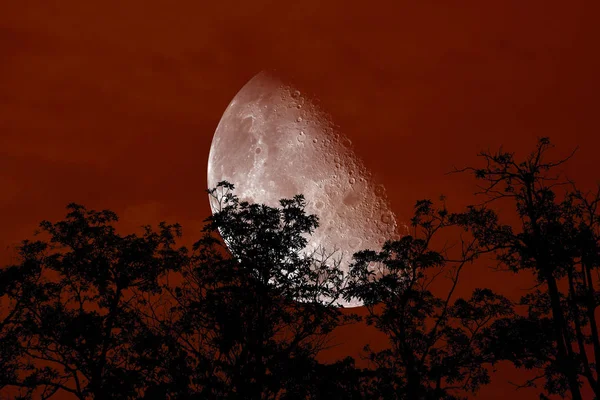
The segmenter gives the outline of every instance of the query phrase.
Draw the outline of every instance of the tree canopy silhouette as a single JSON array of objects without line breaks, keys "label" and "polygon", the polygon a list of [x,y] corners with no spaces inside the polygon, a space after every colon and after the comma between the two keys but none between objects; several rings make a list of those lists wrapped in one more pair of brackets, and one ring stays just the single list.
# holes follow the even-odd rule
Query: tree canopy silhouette
[{"label": "tree canopy silhouette", "polygon": [[[20,373],[10,368],[3,384],[24,388],[24,398],[33,396],[35,389],[41,398],[48,398],[61,389],[81,399],[94,398],[136,398],[144,381],[154,368],[154,357],[148,357],[148,352],[156,353],[155,349],[144,344],[150,332],[141,320],[131,293],[131,289],[154,293],[160,291],[159,278],[168,271],[180,269],[186,258],[186,250],[173,248],[175,237],[180,234],[178,226],[162,224],[158,233],[147,227],[143,236],[132,235],[122,236],[116,234],[112,224],[118,217],[110,211],[88,211],[82,205],[70,204],[66,220],[55,223],[45,221],[41,223],[42,230],[49,235],[49,240],[24,241],[19,248],[21,263],[4,269],[2,279],[5,292],[14,303],[8,314],[9,326],[16,327],[6,333],[10,340],[3,343],[2,359],[19,355],[24,357],[19,365],[26,367]],[[16,331],[17,337],[11,336]]]},{"label": "tree canopy silhouette", "polygon": [[318,258],[300,253],[306,245],[306,238],[317,226],[317,218],[304,212],[305,202],[302,196],[280,200],[280,208],[242,202],[233,194],[233,185],[223,181],[208,193],[216,198],[221,207],[215,214],[207,219],[202,238],[194,244],[190,263],[183,269],[183,283],[168,290],[169,296],[164,299],[170,306],[165,318],[153,318],[160,332],[171,336],[186,351],[193,375],[186,393],[199,393],[205,398],[276,399],[297,399],[318,396],[312,391],[318,389],[309,384],[319,378],[315,373],[315,367],[323,373],[343,365],[324,367],[315,362],[315,355],[327,345],[327,338],[334,328],[353,319],[345,316],[334,305],[342,287],[342,275],[338,265],[330,258]]},{"label": "tree canopy silhouette", "polygon": [[[130,398],[162,399],[171,398],[203,398],[284,399],[346,397],[355,388],[339,377],[354,375],[354,363],[350,359],[327,365],[318,362],[314,356],[328,344],[328,336],[336,326],[355,321],[355,317],[343,315],[335,305],[341,295],[342,275],[336,258],[323,252],[301,253],[306,244],[306,237],[317,225],[317,218],[304,213],[305,202],[302,196],[282,200],[279,208],[240,202],[232,192],[233,185],[223,182],[208,193],[219,197],[223,208],[207,219],[201,238],[194,244],[191,252],[174,244],[181,233],[181,226],[161,223],[157,233],[147,226],[143,235],[118,235],[113,225],[118,219],[113,212],[88,210],[80,205],[70,203],[66,219],[55,223],[43,221],[40,228],[48,240],[24,241],[19,248],[20,263],[2,269],[2,295],[11,301],[2,311],[2,385],[19,388],[22,398],[48,398],[59,392],[67,392],[81,399]],[[183,280],[171,284],[174,274],[181,274]]]},{"label": "tree canopy silhouette", "polygon": [[[318,226],[318,218],[305,212],[306,201],[301,195],[281,200],[277,208],[238,200],[232,184],[223,181],[207,192],[218,206],[190,250],[176,242],[182,237],[181,225],[161,222],[156,230],[146,225],[142,234],[121,235],[116,231],[117,215],[109,210],[96,211],[71,203],[64,221],[41,222],[41,237],[23,241],[17,248],[18,261],[0,269],[0,396],[19,399],[50,398],[62,393],[81,399],[374,399],[457,400],[473,394],[491,381],[494,363],[504,360],[540,373],[522,386],[544,381],[542,398],[552,395],[582,399],[588,388],[600,399],[598,368],[600,357],[597,312],[600,296],[598,285],[600,257],[600,191],[585,193],[553,172],[566,160],[546,161],[550,141],[543,137],[534,152],[520,162],[509,152],[481,153],[486,165],[482,168],[467,168],[481,183],[485,202],[455,213],[428,200],[417,200],[409,234],[385,244],[383,248],[357,252],[347,275],[332,249],[307,249],[307,239]],[[366,321],[388,337],[389,346],[381,350],[364,349],[369,366],[360,368],[352,357],[326,364],[318,357],[332,342],[335,328],[361,319],[338,308],[340,299],[363,300],[367,313]],[[537,283],[516,304],[483,286],[461,299],[455,294],[464,268],[485,254],[495,257],[499,267],[518,274],[531,272]],[[506,201],[515,209],[517,222],[510,225],[491,207],[499,201]],[[454,247],[437,247],[441,233],[454,240]]]},{"label": "tree canopy silhouette", "polygon": [[[456,259],[451,259],[446,249],[436,251],[431,249],[433,237],[442,230],[455,225],[456,216],[449,213],[445,206],[436,209],[431,201],[423,200],[416,203],[411,235],[407,235],[396,241],[386,243],[381,252],[363,251],[355,255],[348,292],[364,300],[369,313],[367,321],[388,336],[391,347],[381,351],[373,351],[367,347],[370,361],[375,365],[375,376],[370,385],[371,395],[377,398],[422,400],[431,399],[461,400],[460,392],[477,392],[480,386],[491,382],[487,367],[495,362],[494,355],[484,347],[485,339],[494,319],[512,314],[512,306],[509,300],[487,289],[476,289],[469,299],[453,298],[463,267],[477,258],[480,252],[478,239],[463,239],[460,243],[460,251]],[[450,285],[442,297],[432,293],[431,286],[440,276],[449,279]]]},{"label": "tree canopy silhouette", "polygon": [[[483,182],[481,194],[487,197],[483,203],[470,208],[463,216],[461,224],[472,232],[489,251],[493,251],[500,267],[516,272],[531,271],[538,283],[520,300],[519,305],[526,308],[526,314],[496,321],[494,332],[486,339],[499,357],[512,361],[519,367],[540,368],[544,371],[524,385],[534,385],[536,380],[543,379],[545,389],[549,394],[570,395],[574,399],[582,399],[581,380],[586,380],[596,397],[600,399],[600,389],[597,369],[600,364],[600,341],[596,311],[599,304],[598,271],[600,260],[600,238],[598,206],[600,199],[600,191],[584,193],[571,181],[563,177],[557,169],[571,157],[555,161],[548,161],[547,152],[552,146],[548,138],[541,138],[535,150],[522,161],[516,160],[514,154],[500,149],[497,153],[484,152],[480,154],[486,164],[483,168],[466,168],[459,171],[471,171],[478,180]],[[519,222],[515,225],[501,223],[501,217],[489,206],[498,201],[508,202],[515,210]]]}]

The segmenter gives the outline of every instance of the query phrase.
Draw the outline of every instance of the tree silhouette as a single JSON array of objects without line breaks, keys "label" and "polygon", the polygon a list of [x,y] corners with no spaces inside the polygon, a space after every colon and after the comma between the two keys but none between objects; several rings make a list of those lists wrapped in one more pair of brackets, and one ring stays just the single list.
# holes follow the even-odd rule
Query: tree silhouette
[{"label": "tree silhouette", "polygon": [[[31,278],[19,286],[14,278],[6,281],[12,288],[9,294],[19,306],[12,309],[18,317],[18,343],[14,346],[25,357],[23,362],[30,364],[30,373],[20,380],[12,373],[7,384],[27,389],[23,395],[30,398],[38,388],[40,398],[48,398],[60,390],[70,393],[81,399],[135,398],[154,367],[153,357],[146,356],[147,352],[157,353],[143,342],[150,336],[132,303],[131,289],[154,293],[161,291],[157,280],[168,271],[179,269],[186,258],[185,249],[172,249],[175,237],[179,234],[179,227],[161,224],[159,232],[154,232],[147,226],[144,236],[130,235],[124,237],[116,234],[112,224],[118,217],[110,211],[89,211],[77,204],[70,204],[66,220],[54,224],[47,221],[41,223],[42,230],[50,236],[49,241],[24,241],[20,249],[21,263],[4,270],[2,274],[20,274]],[[3,358],[12,355],[3,351]]]},{"label": "tree silhouette", "polygon": [[[461,391],[476,392],[481,385],[489,383],[490,379],[486,365],[494,362],[493,354],[485,351],[483,344],[492,321],[496,318],[512,314],[512,306],[507,299],[487,289],[476,289],[470,299],[452,299],[464,265],[473,261],[479,254],[479,245],[476,239],[462,241],[459,257],[452,261],[445,249],[440,252],[431,250],[431,242],[441,229],[451,227],[455,218],[445,207],[436,210],[430,200],[418,201],[412,223],[412,234],[392,242],[386,242],[381,252],[363,251],[355,254],[355,262],[352,267],[348,295],[353,295],[363,300],[369,312],[367,322],[374,325],[388,336],[391,345],[390,349],[374,352],[367,347],[370,361],[376,366],[375,377],[371,384],[373,392],[386,399],[458,399]],[[450,286],[443,298],[435,295],[429,287],[443,273],[450,279]]]},{"label": "tree silhouette", "polygon": [[[63,392],[81,399],[361,399],[456,400],[490,382],[490,365],[507,359],[518,367],[541,370],[541,374],[523,384],[532,385],[543,378],[545,393],[582,399],[581,383],[587,383],[599,399],[600,340],[596,313],[600,299],[598,284],[600,257],[600,191],[584,194],[573,183],[552,174],[565,160],[546,162],[549,139],[542,138],[535,151],[520,163],[506,151],[480,153],[487,164],[482,168],[464,168],[481,181],[485,202],[454,214],[428,200],[417,201],[409,235],[386,243],[381,251],[366,250],[355,254],[349,275],[343,275],[336,253],[321,248],[307,249],[307,239],[318,225],[317,216],[305,214],[305,200],[301,195],[281,200],[277,208],[238,200],[232,184],[223,181],[208,192],[217,208],[191,249],[176,246],[182,227],[161,222],[157,231],[146,225],[143,235],[119,235],[114,226],[118,219],[114,212],[87,210],[81,205],[69,204],[66,219],[55,223],[43,221],[40,226],[45,239],[22,242],[18,249],[18,262],[0,269],[0,394],[16,389],[15,399],[48,398]],[[389,347],[377,352],[366,347],[370,368],[358,368],[351,357],[325,364],[318,359],[321,351],[331,345],[333,331],[339,326],[360,320],[356,315],[343,313],[338,307],[340,299],[362,299],[368,312],[367,321],[389,338]],[[455,295],[464,268],[485,253],[493,254],[500,267],[516,273],[532,273],[537,282],[516,304],[486,288],[477,288],[467,299]],[[503,223],[492,205],[499,201],[509,202],[515,209],[516,224]],[[454,247],[437,247],[443,232],[456,237]]]},{"label": "tree silhouette", "polygon": [[330,259],[301,253],[307,242],[306,238],[317,226],[317,217],[305,214],[303,196],[280,200],[280,208],[242,202],[233,194],[234,186],[225,181],[208,192],[220,206],[220,210],[206,220],[203,237],[194,244],[191,263],[183,270],[183,283],[167,290],[171,295],[153,304],[153,312],[146,315],[153,321],[157,331],[176,340],[187,354],[191,376],[185,395],[203,398],[286,399],[324,398],[314,392],[336,387],[333,379],[325,386],[320,379],[323,374],[339,380],[331,371],[346,371],[348,364],[322,365],[315,361],[315,355],[327,345],[328,334],[337,326],[355,320],[345,316],[334,306],[341,290],[342,275],[337,264]]},{"label": "tree silhouette", "polygon": [[[526,308],[526,314],[497,321],[494,332],[488,339],[490,347],[502,358],[510,360],[520,367],[543,369],[543,373],[524,384],[533,385],[537,379],[544,379],[546,392],[563,396],[569,391],[573,399],[582,399],[580,387],[582,378],[587,381],[598,399],[600,395],[597,369],[600,364],[600,342],[596,312],[600,299],[598,284],[598,266],[600,262],[600,236],[597,206],[600,199],[600,192],[584,194],[555,170],[570,157],[555,162],[547,161],[546,152],[552,146],[548,138],[541,138],[535,150],[522,161],[517,161],[512,153],[501,150],[495,153],[484,152],[479,155],[487,162],[484,168],[466,168],[458,171],[471,171],[482,183],[482,192],[487,198],[483,204],[473,206],[463,215],[461,223],[470,230],[488,250],[494,251],[500,267],[516,272],[531,271],[538,283],[521,299],[520,305]],[[493,201],[511,202],[519,221],[516,226],[501,223],[498,215],[488,207]]]},{"label": "tree silhouette", "polygon": [[41,269],[32,256],[39,252],[40,244],[25,242],[18,248],[18,255],[24,261],[19,265],[8,266],[0,270],[0,314],[3,318],[0,322],[0,391],[5,387],[23,383],[20,375],[27,371],[31,371],[31,367],[22,360],[23,352],[20,341],[23,331],[19,323],[23,314],[36,298],[36,282],[40,279]]}]

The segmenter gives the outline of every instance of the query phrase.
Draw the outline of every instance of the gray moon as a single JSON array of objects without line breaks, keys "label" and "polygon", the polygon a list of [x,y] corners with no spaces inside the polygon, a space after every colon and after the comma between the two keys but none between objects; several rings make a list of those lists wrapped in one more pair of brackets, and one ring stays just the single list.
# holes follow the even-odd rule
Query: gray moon
[{"label": "gray moon", "polygon": [[[326,251],[340,262],[340,267],[346,274],[354,252],[364,249],[380,250],[384,240],[397,238],[397,222],[388,202],[384,187],[374,182],[371,174],[354,152],[350,140],[335,129],[329,117],[299,91],[266,72],[261,72],[250,80],[236,95],[226,109],[215,132],[209,154],[207,180],[209,189],[215,187],[219,181],[225,180],[235,185],[235,194],[244,201],[278,207],[280,199],[303,193],[307,201],[306,213],[318,215],[319,227],[309,236],[305,254]],[[355,298],[348,302],[342,301],[338,305],[346,307],[359,307],[363,304]],[[211,201],[212,213],[217,212],[217,205]]]}]

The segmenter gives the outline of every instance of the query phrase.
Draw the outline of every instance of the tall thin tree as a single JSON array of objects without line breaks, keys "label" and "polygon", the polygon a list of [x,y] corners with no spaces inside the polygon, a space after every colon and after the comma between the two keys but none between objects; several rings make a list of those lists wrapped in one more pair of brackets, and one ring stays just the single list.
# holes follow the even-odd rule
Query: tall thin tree
[{"label": "tall thin tree", "polygon": [[[456,170],[472,172],[482,184],[480,193],[486,197],[485,201],[475,206],[462,216],[461,224],[472,232],[488,250],[493,251],[500,266],[516,273],[527,271],[533,274],[537,284],[519,301],[526,309],[526,314],[497,322],[495,336],[490,336],[490,344],[500,357],[513,361],[517,366],[542,369],[543,373],[525,384],[533,385],[537,379],[544,379],[546,391],[551,394],[569,395],[576,400],[583,399],[581,385],[584,380],[599,399],[600,395],[597,367],[600,360],[600,342],[596,312],[600,299],[598,280],[600,240],[598,205],[600,192],[583,194],[572,182],[561,176],[558,168],[572,156],[555,161],[548,161],[547,152],[552,146],[548,138],[541,138],[534,151],[521,161],[516,160],[514,154],[500,149],[497,153],[486,152],[480,153],[486,165],[477,169],[472,167]],[[490,206],[501,201],[515,209],[517,224],[502,223],[501,218]]]}]

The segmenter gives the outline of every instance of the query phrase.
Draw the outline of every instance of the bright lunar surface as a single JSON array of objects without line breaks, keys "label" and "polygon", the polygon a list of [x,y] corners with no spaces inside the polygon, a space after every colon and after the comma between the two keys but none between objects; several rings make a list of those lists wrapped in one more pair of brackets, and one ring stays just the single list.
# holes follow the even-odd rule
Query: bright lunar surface
[{"label": "bright lunar surface", "polygon": [[[396,219],[388,204],[384,187],[376,183],[352,149],[350,140],[335,130],[330,119],[298,91],[262,71],[249,81],[236,95],[226,109],[214,134],[208,161],[208,188],[214,188],[219,181],[225,180],[235,185],[234,193],[243,201],[279,207],[279,200],[303,193],[307,202],[306,213],[318,215],[320,225],[308,239],[306,253],[322,250],[332,252],[341,261],[340,268],[346,273],[354,252],[364,249],[380,250],[385,240],[396,238]],[[363,305],[359,300],[339,303],[345,307],[355,307]],[[217,207],[211,198],[211,210],[216,213]]]}]

